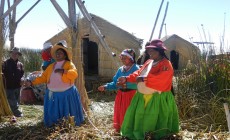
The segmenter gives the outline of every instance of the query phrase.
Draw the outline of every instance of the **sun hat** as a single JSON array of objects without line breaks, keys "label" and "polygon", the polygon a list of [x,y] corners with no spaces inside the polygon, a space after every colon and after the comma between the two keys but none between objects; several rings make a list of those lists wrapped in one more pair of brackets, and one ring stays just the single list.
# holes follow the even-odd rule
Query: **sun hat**
[{"label": "sun hat", "polygon": [[42,51],[52,47],[53,46],[51,42],[46,42],[43,44],[43,48]]},{"label": "sun hat", "polygon": [[152,48],[160,49],[163,50],[167,50],[167,49],[164,45],[162,41],[159,39],[155,39],[151,41],[150,44],[145,47],[145,49]]},{"label": "sun hat", "polygon": [[20,48],[15,47],[14,48],[13,47],[11,51],[10,49],[10,53],[14,52],[19,54],[21,56],[22,55],[19,49]]},{"label": "sun hat", "polygon": [[68,59],[71,61],[72,59],[72,55],[68,47],[67,46],[67,42],[64,40],[62,40],[60,41],[51,48],[51,55],[54,60],[56,60],[56,52],[58,49],[62,49],[65,50],[65,51],[67,54]]}]

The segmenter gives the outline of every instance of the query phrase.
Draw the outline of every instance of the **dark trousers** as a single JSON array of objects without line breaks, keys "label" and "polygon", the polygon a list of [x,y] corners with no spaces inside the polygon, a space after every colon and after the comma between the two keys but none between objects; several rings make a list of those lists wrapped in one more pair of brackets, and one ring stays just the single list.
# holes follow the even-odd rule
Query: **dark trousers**
[{"label": "dark trousers", "polygon": [[17,109],[19,108],[20,96],[20,88],[16,88],[18,89],[7,89],[6,91],[8,102],[12,111],[15,116],[17,116],[21,115],[21,112]]}]

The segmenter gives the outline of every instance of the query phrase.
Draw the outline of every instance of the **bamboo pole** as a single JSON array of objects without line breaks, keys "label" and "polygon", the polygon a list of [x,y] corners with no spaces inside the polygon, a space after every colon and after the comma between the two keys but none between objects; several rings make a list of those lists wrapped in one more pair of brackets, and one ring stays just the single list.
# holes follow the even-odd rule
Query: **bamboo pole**
[{"label": "bamboo pole", "polygon": [[167,3],[164,16],[162,22],[159,34],[158,39],[162,38],[161,37],[163,27],[167,13],[168,9],[169,2],[167,2]]},{"label": "bamboo pole", "polygon": [[155,30],[156,25],[161,11],[162,6],[164,2],[164,0],[162,0],[160,7],[158,11],[158,13],[153,27],[150,37],[149,41],[153,40],[152,39],[153,34]]},{"label": "bamboo pole", "polygon": [[83,65],[82,53],[81,44],[80,46],[81,38],[80,39],[78,35],[79,35],[79,27],[78,20],[76,16],[76,13],[75,0],[68,0],[68,5],[69,9],[68,14],[69,12],[69,19],[71,23],[70,33],[71,37],[71,42],[73,57],[73,62],[75,65],[78,71],[78,77],[75,82],[78,89],[81,97],[81,101],[84,111],[87,111],[84,113],[87,113],[89,109],[88,110],[89,101],[85,86],[85,81]]},{"label": "bamboo pole", "polygon": [[84,113],[88,113],[89,109],[88,107],[90,104],[90,100],[89,100],[87,92],[85,86],[85,79],[83,65],[82,53],[81,44],[81,39],[77,36],[79,35],[76,35],[77,37],[76,47],[73,48],[73,52],[75,52],[75,56],[77,57],[73,58],[73,61],[78,71],[78,78],[76,80],[76,84],[75,84],[77,87],[79,91],[81,97],[81,101],[84,111],[87,111]]},{"label": "bamboo pole", "polygon": [[91,16],[87,10],[84,5],[84,2],[81,0],[76,0],[76,2],[80,10],[83,15],[89,22],[91,26],[99,40],[102,46],[103,48],[104,46],[105,51],[106,51],[113,62],[115,65],[116,63],[116,67],[119,68],[120,66],[119,62],[117,62],[114,58],[112,54],[113,53],[111,48],[108,45],[105,40],[105,36],[101,34],[101,32]]},{"label": "bamboo pole", "polygon": [[67,16],[63,9],[62,9],[56,1],[57,0],[51,0],[51,2],[56,10],[63,20],[67,26],[68,28],[68,32],[69,34],[72,52],[72,56],[73,56],[72,60],[76,67],[78,71],[78,77],[76,80],[75,84],[79,91],[81,98],[82,105],[85,111],[88,111],[89,100],[88,97],[85,87],[85,80],[84,76],[83,63],[81,57],[81,47],[79,43],[81,40],[78,39],[79,30],[78,23],[77,25],[78,20],[76,17],[76,13],[75,0],[68,0],[68,15],[70,16]]}]

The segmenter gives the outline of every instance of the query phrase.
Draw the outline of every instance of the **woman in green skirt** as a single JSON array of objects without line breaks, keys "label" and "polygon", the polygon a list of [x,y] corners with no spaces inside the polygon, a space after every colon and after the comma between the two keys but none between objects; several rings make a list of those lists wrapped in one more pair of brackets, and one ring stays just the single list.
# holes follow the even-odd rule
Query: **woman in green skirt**
[{"label": "woman in green skirt", "polygon": [[128,82],[136,82],[138,90],[134,96],[128,109],[125,115],[121,130],[121,135],[129,139],[136,139],[138,140],[145,139],[146,135],[154,139],[159,139],[179,132],[179,121],[178,112],[175,100],[173,95],[171,91],[173,74],[173,68],[165,53],[166,48],[161,40],[156,39],[156,40],[151,41],[150,45],[145,48],[150,57],[141,68],[130,75],[126,77],[122,77],[118,79],[118,85],[122,85]]}]

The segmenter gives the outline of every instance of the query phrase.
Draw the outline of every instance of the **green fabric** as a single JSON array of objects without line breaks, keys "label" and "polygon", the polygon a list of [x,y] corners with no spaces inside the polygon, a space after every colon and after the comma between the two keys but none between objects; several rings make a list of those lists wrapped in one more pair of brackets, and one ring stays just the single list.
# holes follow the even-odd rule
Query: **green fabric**
[{"label": "green fabric", "polygon": [[124,118],[124,119],[121,130],[121,135],[133,140],[136,139],[140,140],[144,139],[144,136],[146,132],[153,132],[154,137],[155,139],[159,139],[172,133],[176,133],[179,132],[179,121],[178,112],[174,97],[171,92],[171,91],[167,92],[162,92],[161,94],[155,93],[154,93],[152,97],[148,102],[147,106],[145,108],[145,101],[142,93],[137,92],[134,96]]}]

